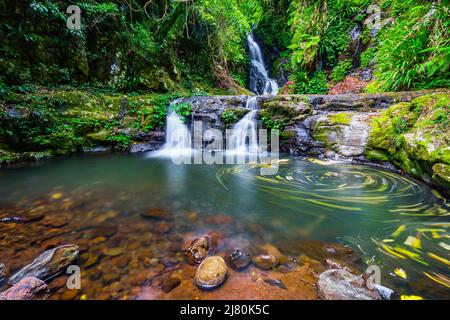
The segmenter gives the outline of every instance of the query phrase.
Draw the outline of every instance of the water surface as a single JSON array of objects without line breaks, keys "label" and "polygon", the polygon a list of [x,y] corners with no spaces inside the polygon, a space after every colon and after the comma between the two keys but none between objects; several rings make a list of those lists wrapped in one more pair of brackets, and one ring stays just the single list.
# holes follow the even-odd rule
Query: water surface
[{"label": "water surface", "polygon": [[[85,293],[90,298],[125,298],[131,294],[132,287],[140,284],[133,266],[142,271],[157,264],[157,258],[166,267],[181,261],[179,245],[185,234],[201,234],[212,230],[262,243],[271,243],[279,247],[284,254],[298,255],[294,244],[303,240],[317,240],[327,242],[338,242],[354,249],[365,264],[378,264],[382,272],[382,283],[406,295],[417,295],[427,298],[449,298],[449,206],[426,185],[393,172],[371,167],[337,163],[312,163],[298,158],[282,165],[276,176],[260,176],[256,165],[175,165],[168,159],[153,158],[147,154],[138,156],[116,155],[94,156],[77,156],[49,161],[38,165],[0,170],[0,212],[43,212],[47,217],[40,222],[24,224],[14,229],[10,224],[0,223],[2,229],[0,260],[13,269],[20,268],[53,244],[74,243],[84,245],[84,260],[99,258],[87,272],[89,279]],[[139,215],[150,208],[160,208],[171,213],[174,217],[170,222],[145,220]],[[106,255],[101,253],[111,247],[125,248],[120,255]],[[53,298],[71,298],[61,292]],[[64,223],[51,223],[59,218],[64,219]],[[121,280],[114,279],[114,273],[121,274]],[[105,287],[111,292],[104,296]],[[104,281],[105,275],[113,279]]]}]

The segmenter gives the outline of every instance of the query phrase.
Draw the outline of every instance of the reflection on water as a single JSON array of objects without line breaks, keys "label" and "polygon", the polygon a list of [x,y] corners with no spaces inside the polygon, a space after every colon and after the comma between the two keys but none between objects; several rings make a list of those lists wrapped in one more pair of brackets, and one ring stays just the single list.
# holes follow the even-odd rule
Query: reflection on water
[{"label": "reflection on water", "polygon": [[[58,214],[70,216],[69,232],[56,235],[62,240],[75,242],[84,239],[98,239],[97,227],[113,224],[120,227],[124,234],[116,243],[129,248],[135,240],[144,238],[152,253],[166,254],[168,244],[155,244],[159,238],[145,233],[146,228],[138,214],[150,207],[163,208],[174,213],[176,222],[169,226],[160,223],[156,228],[156,234],[165,228],[164,237],[178,242],[177,235],[191,232],[198,234],[209,230],[208,218],[231,216],[235,222],[232,226],[221,224],[214,227],[227,234],[238,234],[271,243],[291,243],[301,240],[315,240],[344,243],[351,246],[367,264],[376,264],[381,267],[383,284],[406,294],[413,294],[431,298],[449,297],[450,278],[449,265],[450,243],[448,229],[450,224],[448,203],[422,183],[376,168],[343,164],[316,163],[294,159],[281,165],[276,176],[259,176],[259,165],[216,166],[200,165],[174,165],[168,160],[144,156],[116,156],[76,157],[48,162],[39,166],[7,169],[0,170],[0,209],[17,206],[30,206],[32,200],[44,198],[57,191],[68,197],[72,203],[68,212]],[[24,250],[24,244],[11,238],[19,235],[9,234],[10,243],[3,239],[6,249],[0,252],[0,261],[9,263],[17,268],[25,263],[15,253]],[[43,251],[37,244],[28,255],[34,256]],[[183,222],[194,213],[203,218]],[[92,228],[97,231],[79,231]]]}]

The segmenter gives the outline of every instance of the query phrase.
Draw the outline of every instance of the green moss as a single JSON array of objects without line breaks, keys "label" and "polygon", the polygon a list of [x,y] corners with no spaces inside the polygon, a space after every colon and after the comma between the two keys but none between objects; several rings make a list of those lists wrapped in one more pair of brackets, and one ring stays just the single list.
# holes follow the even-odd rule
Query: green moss
[{"label": "green moss", "polygon": [[385,152],[378,150],[373,149],[366,152],[366,156],[369,160],[374,161],[385,162],[390,160],[388,156]]},{"label": "green moss", "polygon": [[[450,165],[450,126],[448,114],[450,110],[450,94],[442,93],[425,95],[415,99],[409,103],[400,103],[392,106],[373,120],[367,146],[366,155],[369,159],[377,161],[386,161],[387,159],[406,172],[427,181],[432,181],[439,187],[443,187],[443,179],[434,168],[435,164]],[[436,168],[441,169],[442,165]]]},{"label": "green moss", "polygon": [[105,130],[100,130],[102,131],[87,134],[87,137],[92,140],[99,143],[104,143],[108,141],[111,134],[109,131]]},{"label": "green moss", "polygon": [[334,128],[330,126],[318,124],[314,128],[312,134],[312,138],[316,141],[323,143],[325,147],[330,148],[332,149],[336,142],[336,128]]},{"label": "green moss", "polygon": [[443,186],[447,188],[450,188],[450,165],[439,163],[434,165],[432,169],[433,171],[433,182],[438,185]]},{"label": "green moss", "polygon": [[328,117],[330,122],[334,124],[343,125],[349,125],[351,122],[353,117],[351,114],[347,113],[338,113],[336,114],[332,114]]}]

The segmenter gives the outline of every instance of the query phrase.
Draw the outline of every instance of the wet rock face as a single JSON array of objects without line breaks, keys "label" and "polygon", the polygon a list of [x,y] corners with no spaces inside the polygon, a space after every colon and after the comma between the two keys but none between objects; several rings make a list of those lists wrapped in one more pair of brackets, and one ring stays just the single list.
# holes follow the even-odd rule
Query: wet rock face
[{"label": "wet rock face", "polygon": [[44,280],[58,273],[71,264],[78,257],[79,251],[79,247],[75,245],[63,245],[46,251],[39,256],[31,263],[23,268],[12,276],[11,277],[8,282],[11,286],[25,278],[31,276]]},{"label": "wet rock face", "polygon": [[328,300],[380,300],[381,298],[377,291],[368,289],[365,285],[365,282],[362,276],[356,276],[344,269],[330,269],[320,274],[318,282],[318,294],[321,299]]},{"label": "wet rock face", "polygon": [[0,293],[0,300],[43,300],[48,298],[50,294],[48,287],[43,281],[35,277],[30,276],[23,279],[10,288],[4,292]]},{"label": "wet rock face", "polygon": [[184,252],[190,262],[196,264],[200,264],[206,257],[210,248],[210,239],[207,237],[203,237],[193,240],[185,246],[185,248]]},{"label": "wet rock face", "polygon": [[337,113],[334,112],[321,115],[314,120],[312,131],[312,136],[314,141],[322,143],[322,146],[326,149],[323,153],[326,158],[331,158],[338,161],[342,158],[353,159],[351,158],[361,156],[364,154],[369,136],[371,121],[378,113],[353,113],[355,112]]},{"label": "wet rock face", "polygon": [[225,281],[228,271],[226,264],[222,257],[217,256],[213,256],[205,259],[200,265],[196,273],[195,277],[195,281],[198,287],[202,289],[211,289],[217,287]]}]

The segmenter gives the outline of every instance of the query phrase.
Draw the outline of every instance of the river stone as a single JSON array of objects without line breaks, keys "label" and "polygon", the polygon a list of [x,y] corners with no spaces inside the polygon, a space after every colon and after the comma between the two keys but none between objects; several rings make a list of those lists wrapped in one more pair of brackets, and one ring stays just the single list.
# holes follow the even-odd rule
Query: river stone
[{"label": "river stone", "polygon": [[33,276],[39,279],[44,280],[60,272],[68,266],[78,257],[79,251],[79,247],[75,245],[63,245],[46,251],[39,256],[31,263],[26,266],[16,273],[10,278],[8,283],[12,285],[29,276]]},{"label": "river stone", "polygon": [[260,248],[265,253],[269,255],[275,256],[274,257],[278,260],[280,260],[283,256],[283,255],[278,248],[270,244],[266,244]]},{"label": "river stone", "polygon": [[320,274],[318,282],[318,295],[321,299],[328,300],[380,300],[381,298],[376,290],[369,290],[366,286],[362,276],[356,276],[344,269],[329,269]]},{"label": "river stone", "polygon": [[8,269],[6,267],[3,263],[0,263],[0,283],[1,283],[5,280],[9,273]]},{"label": "river stone", "polygon": [[152,208],[143,213],[139,214],[141,215],[141,217],[148,219],[153,219],[157,220],[166,219],[169,217],[169,213],[167,211],[160,209],[156,208]]},{"label": "river stone", "polygon": [[278,259],[273,255],[267,254],[264,254],[256,256],[252,259],[252,261],[258,268],[265,270],[269,270],[277,266],[278,264]]},{"label": "river stone", "polygon": [[192,240],[191,242],[187,244],[186,248],[184,251],[185,254],[192,263],[200,264],[205,258],[208,254],[208,253],[210,246],[210,242],[209,238],[204,236],[200,238]]},{"label": "river stone", "polygon": [[0,300],[43,300],[49,298],[49,290],[47,285],[41,280],[35,277],[31,276],[23,279],[18,282],[12,287],[4,292],[0,293]]},{"label": "river stone", "polygon": [[251,263],[252,259],[252,255],[244,248],[235,248],[231,254],[229,256],[231,263],[236,269],[243,269],[245,268]]},{"label": "river stone", "polygon": [[123,249],[119,247],[114,247],[116,248],[106,248],[101,252],[106,256],[115,257],[123,254]]},{"label": "river stone", "polygon": [[161,281],[161,289],[163,292],[168,293],[177,287],[181,284],[181,280],[178,278],[174,277],[171,275],[166,275]]},{"label": "river stone", "polygon": [[195,281],[198,287],[202,289],[211,289],[216,287],[223,283],[226,278],[228,270],[225,262],[222,257],[218,256],[213,256],[205,259],[200,265],[196,273],[195,277]]}]

